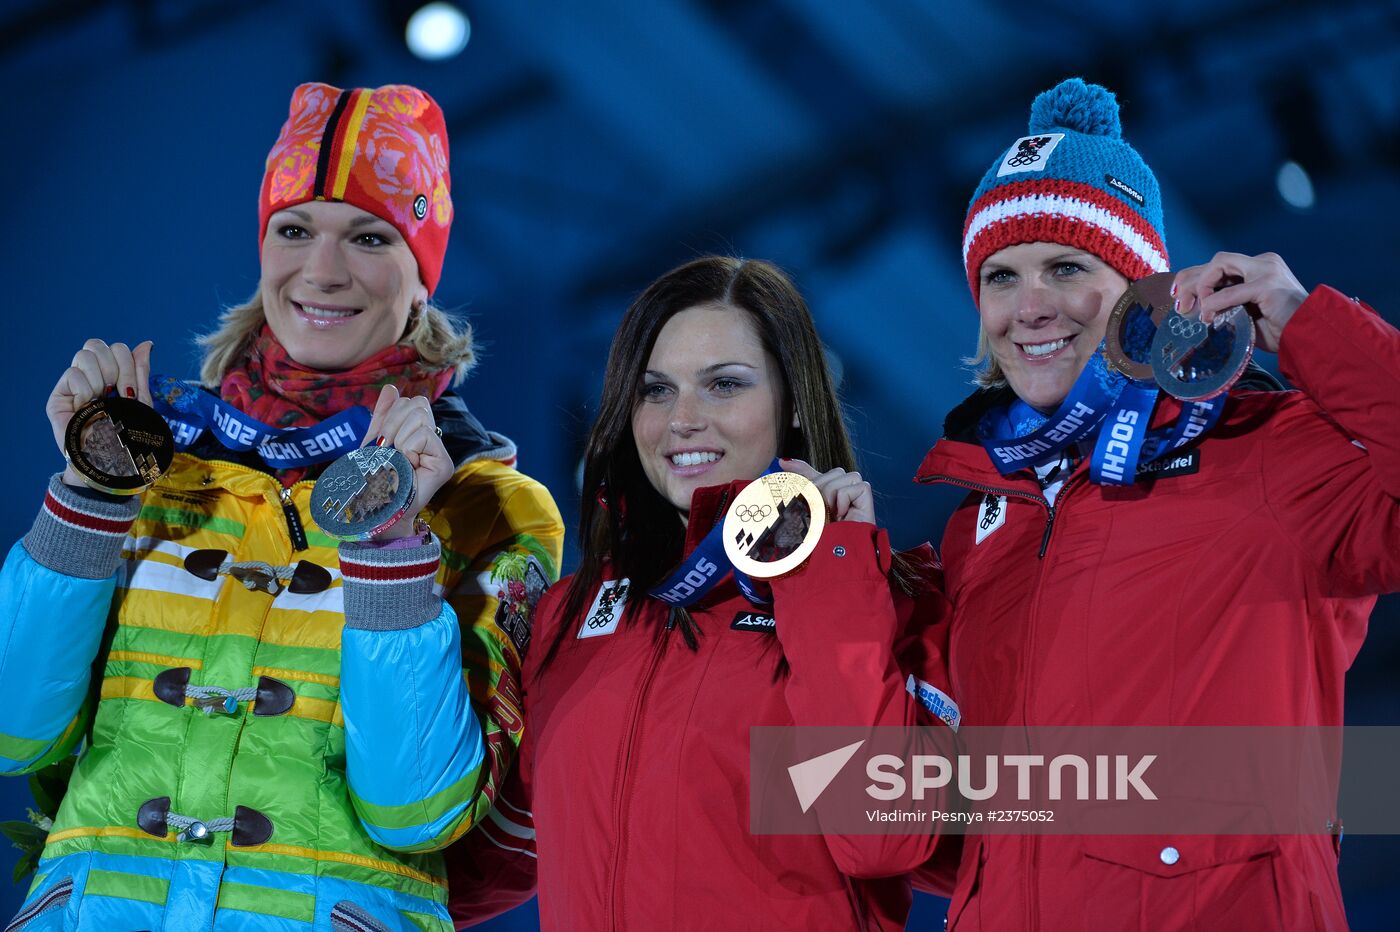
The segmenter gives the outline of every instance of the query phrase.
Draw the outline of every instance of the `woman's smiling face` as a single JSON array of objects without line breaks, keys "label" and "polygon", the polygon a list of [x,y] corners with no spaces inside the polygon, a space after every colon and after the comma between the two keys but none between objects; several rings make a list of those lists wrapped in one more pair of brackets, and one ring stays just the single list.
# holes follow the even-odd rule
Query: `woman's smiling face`
[{"label": "woman's smiling face", "polygon": [[750,313],[727,304],[707,304],[689,308],[672,316],[660,330],[646,366],[641,392],[633,410],[632,430],[642,468],[651,485],[684,516],[688,512],[695,489],[757,478],[778,454],[785,390],[778,363],[764,348]]},{"label": "woman's smiling face", "polygon": [[261,293],[266,319],[275,336],[295,361],[309,367],[329,371],[346,370],[402,339],[413,306],[426,301],[427,291],[420,278],[417,263],[402,235],[392,224],[348,203],[312,201],[278,211],[270,217],[262,248]]},{"label": "woman's smiling face", "polygon": [[1093,254],[1060,244],[1039,242],[1006,247],[985,260],[980,271],[980,315],[988,346],[1011,387],[1022,401],[1045,413],[1053,412],[1063,401],[1102,340],[1112,308],[1130,282]]}]

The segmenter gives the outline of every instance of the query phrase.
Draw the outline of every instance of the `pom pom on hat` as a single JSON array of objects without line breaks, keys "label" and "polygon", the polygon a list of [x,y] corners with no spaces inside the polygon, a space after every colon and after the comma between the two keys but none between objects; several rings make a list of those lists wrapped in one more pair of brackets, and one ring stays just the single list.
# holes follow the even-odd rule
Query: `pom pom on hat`
[{"label": "pom pom on hat", "polygon": [[417,262],[421,279],[431,296],[440,278],[453,214],[447,136],[443,112],[428,94],[407,84],[344,90],[324,84],[309,83],[298,86],[291,99],[288,118],[267,158],[259,202],[259,243],[263,242],[271,213],[312,200],[339,201],[358,207],[393,225],[404,237]]},{"label": "pom pom on hat", "polygon": [[1121,139],[1122,132],[1118,105],[1115,94],[1100,85],[1088,84],[1079,78],[1070,78],[1051,89],[1040,93],[1032,103],[1028,128],[1029,133],[1045,133],[1057,128],[1069,129],[1080,133]]},{"label": "pom pom on hat", "polygon": [[1131,281],[1168,268],[1159,188],[1154,175],[1135,150],[1123,140],[1118,101],[1110,90],[1072,77],[1037,96],[1032,104],[1027,135],[1012,143],[986,173],[973,196],[965,222],[963,244],[965,269],[975,303],[980,301],[980,268],[987,258],[1005,248],[1023,243],[1048,242],[1071,246],[1097,256]]}]

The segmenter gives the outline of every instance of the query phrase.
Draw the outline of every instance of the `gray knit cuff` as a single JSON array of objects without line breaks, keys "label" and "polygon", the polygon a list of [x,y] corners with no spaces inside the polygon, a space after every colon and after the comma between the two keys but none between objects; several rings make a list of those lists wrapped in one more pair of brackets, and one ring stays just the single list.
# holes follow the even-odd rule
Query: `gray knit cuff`
[{"label": "gray knit cuff", "polygon": [[38,562],[52,570],[73,577],[104,580],[116,571],[125,539],[140,509],[140,496],[119,497],[62,483],[60,473],[51,478],[44,501],[31,529],[23,540],[24,549]]},{"label": "gray knit cuff", "polygon": [[434,582],[439,564],[441,546],[435,536],[426,544],[408,547],[354,542],[341,543],[339,550],[344,592],[344,607],[347,627],[368,630],[400,630],[419,626],[437,617],[441,610],[441,599],[434,591]]}]

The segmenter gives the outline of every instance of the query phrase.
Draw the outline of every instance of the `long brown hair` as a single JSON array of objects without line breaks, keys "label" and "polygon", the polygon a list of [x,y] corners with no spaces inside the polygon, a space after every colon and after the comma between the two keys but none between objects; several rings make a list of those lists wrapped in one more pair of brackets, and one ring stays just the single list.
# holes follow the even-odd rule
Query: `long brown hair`
[{"label": "long brown hair", "polygon": [[[579,617],[600,582],[605,562],[618,578],[628,578],[632,593],[642,594],[665,578],[683,556],[684,532],[673,506],[651,484],[643,472],[632,430],[632,416],[641,399],[646,367],[660,331],[675,314],[698,305],[725,304],[749,313],[765,350],[777,361],[784,393],[778,456],[804,459],[821,472],[837,467],[855,470],[855,456],[823,350],[807,305],[790,279],[776,266],[765,261],[710,255],[683,264],[658,278],[633,301],[622,319],[611,345],[597,417],[590,431],[585,454],[579,532],[583,558],[565,593],[562,618],[566,620],[545,659],[549,663],[570,626],[567,620]],[[626,611],[630,616],[644,599],[630,597]],[[794,411],[801,427],[791,427]],[[682,626],[689,642],[693,643],[688,627]]]}]

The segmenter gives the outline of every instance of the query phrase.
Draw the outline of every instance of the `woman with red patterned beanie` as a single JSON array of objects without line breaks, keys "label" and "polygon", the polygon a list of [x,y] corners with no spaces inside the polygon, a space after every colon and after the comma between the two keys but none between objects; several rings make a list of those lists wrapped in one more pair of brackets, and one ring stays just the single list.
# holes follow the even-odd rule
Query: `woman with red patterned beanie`
[{"label": "woman with red patterned beanie", "polygon": [[[514,469],[515,445],[478,423],[451,388],[473,364],[472,333],[429,303],[441,273],[453,213],[444,116],[429,95],[407,85],[351,90],[310,83],[296,89],[285,125],[267,160],[259,203],[260,287],[249,303],[230,309],[203,342],[202,387],[150,373],[151,346],[87,340],[53,390],[46,408],[58,445],[91,401],[113,395],[153,404],[174,426],[177,451],[166,473],[140,494],[114,495],[73,464],[53,478],[33,529],[9,552],[0,579],[0,772],[32,772],[77,753],[71,784],[51,825],[29,896],[10,930],[275,929],[397,930],[450,928],[441,849],[473,828],[490,809],[522,738],[519,675],[534,603],[557,572],[563,525],[547,491]],[[310,509],[313,482],[331,460],[374,440],[398,449],[412,470],[397,519],[344,543],[321,533]]]}]

